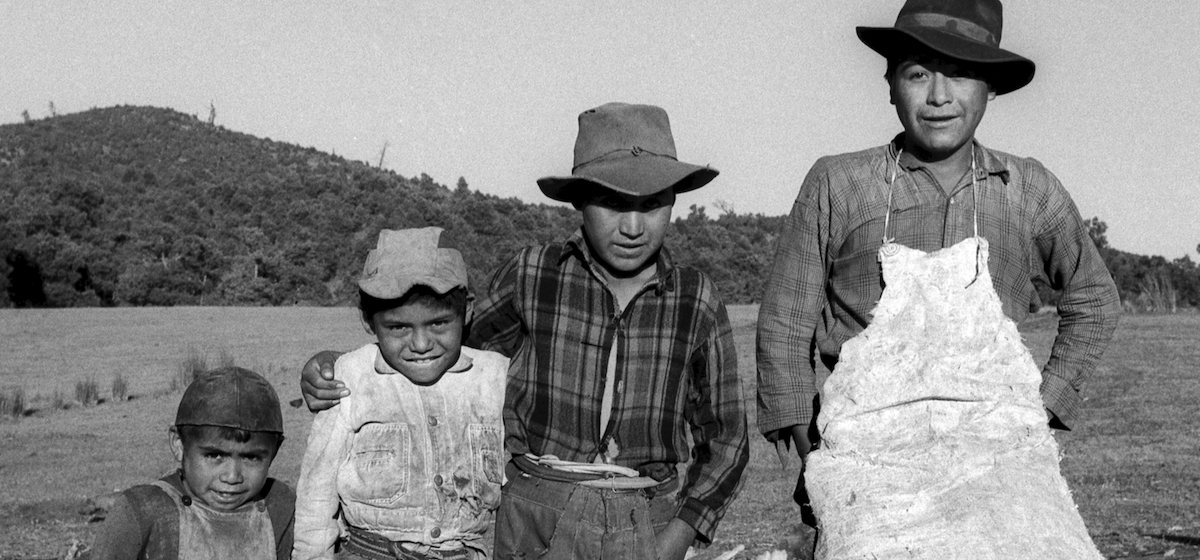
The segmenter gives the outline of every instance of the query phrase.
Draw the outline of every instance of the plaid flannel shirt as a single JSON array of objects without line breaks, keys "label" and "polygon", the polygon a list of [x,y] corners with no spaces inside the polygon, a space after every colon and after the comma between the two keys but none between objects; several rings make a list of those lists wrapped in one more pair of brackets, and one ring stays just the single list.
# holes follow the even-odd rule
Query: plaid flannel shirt
[{"label": "plaid flannel shirt", "polygon": [[[1032,279],[1042,275],[1053,288],[1061,290],[1059,331],[1043,373],[1042,400],[1065,429],[1078,410],[1082,383],[1100,358],[1115,329],[1120,307],[1115,284],[1090,238],[1076,206],[1057,178],[1037,161],[984,148],[976,142],[977,192],[973,197],[969,173],[947,195],[921,163],[908,153],[901,154],[895,182],[888,236],[903,245],[928,252],[944,248],[973,235],[975,195],[979,200],[978,233],[990,242],[989,270],[1006,315],[1018,323],[1028,316],[1037,299]],[[757,339],[759,430],[766,434],[791,425],[810,425],[817,393],[813,348],[827,366],[836,363],[842,344],[863,330],[884,288],[877,254],[883,238],[888,198],[888,181],[895,167],[896,149],[904,142],[901,134],[891,144],[855,153],[824,157],[815,162],[803,184],[778,243],[773,268],[760,310]]]},{"label": "plaid flannel shirt", "polygon": [[[491,281],[490,294],[477,307],[469,344],[512,356],[504,414],[506,445],[511,454],[552,454],[569,461],[592,462],[612,439],[619,451],[614,462],[660,479],[675,469],[675,463],[691,463],[683,480],[677,517],[691,525],[707,542],[737,491],[748,459],[747,422],[737,373],[736,354],[728,315],[712,281],[694,269],[674,267],[665,248],[659,253],[657,278],[641,290],[618,315],[616,299],[595,271],[594,261],[580,230],[565,242],[524,249],[499,269]],[[601,438],[600,413],[608,357],[613,344],[617,344],[615,389],[612,417]]]}]

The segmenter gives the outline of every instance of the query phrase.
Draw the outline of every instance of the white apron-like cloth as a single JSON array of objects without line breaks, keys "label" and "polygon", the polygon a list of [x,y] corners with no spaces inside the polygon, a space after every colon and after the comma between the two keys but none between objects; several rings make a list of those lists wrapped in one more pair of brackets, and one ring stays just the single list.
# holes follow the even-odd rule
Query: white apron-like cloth
[{"label": "white apron-like cloth", "polygon": [[816,558],[824,560],[859,559],[1007,559],[1072,560],[1102,558],[1091,541],[1058,468],[1059,455],[1039,393],[1040,374],[1013,321],[1005,316],[987,269],[987,241],[977,236],[931,254],[890,243],[880,249],[885,288],[868,328],[843,345],[838,366],[826,382],[818,421],[823,446],[809,454],[805,476],[811,502],[820,527]]}]

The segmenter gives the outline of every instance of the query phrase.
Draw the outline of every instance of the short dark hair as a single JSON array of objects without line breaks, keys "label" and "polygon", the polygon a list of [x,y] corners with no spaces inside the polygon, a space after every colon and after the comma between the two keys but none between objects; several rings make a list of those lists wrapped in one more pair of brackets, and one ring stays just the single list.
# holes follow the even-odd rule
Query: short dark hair
[{"label": "short dark hair", "polygon": [[430,287],[422,285],[416,285],[398,299],[383,299],[372,296],[361,290],[359,292],[359,309],[364,320],[369,323],[377,313],[402,306],[410,303],[419,302],[434,307],[452,310],[465,320],[469,294],[466,288],[459,286],[441,295]]},{"label": "short dark hair", "polygon": [[266,434],[276,437],[276,451],[284,440],[283,434],[276,432],[258,432],[223,426],[197,425],[182,425],[176,427],[176,431],[182,443],[187,447],[189,439],[193,441],[200,439],[213,438],[240,443],[246,443],[256,434]]}]

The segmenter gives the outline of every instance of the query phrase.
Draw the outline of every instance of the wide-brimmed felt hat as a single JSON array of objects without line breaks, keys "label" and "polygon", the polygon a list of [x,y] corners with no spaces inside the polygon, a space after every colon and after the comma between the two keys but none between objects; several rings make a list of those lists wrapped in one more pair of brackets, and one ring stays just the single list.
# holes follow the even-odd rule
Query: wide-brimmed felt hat
[{"label": "wide-brimmed felt hat", "polygon": [[953,60],[966,63],[1000,95],[1023,87],[1031,81],[1035,72],[1035,64],[1028,59],[999,47],[1003,24],[1002,3],[998,0],[907,0],[901,10],[893,27],[856,27],[857,34],[861,41],[873,50],[890,59],[912,54],[934,53]]},{"label": "wide-brimmed felt hat", "polygon": [[463,256],[441,227],[426,227],[400,230],[380,230],[377,246],[369,252],[358,285],[362,291],[375,298],[388,300],[401,298],[415,286],[427,286],[442,295],[457,287],[468,288],[468,274]]},{"label": "wide-brimmed felt hat", "polygon": [[579,197],[591,193],[593,184],[633,196],[647,196],[672,187],[677,194],[702,187],[718,175],[717,169],[682,162],[678,160],[666,110],[656,106],[619,103],[609,103],[580,114],[578,118],[579,129],[574,150],[574,162],[571,175],[543,177],[536,182],[544,194],[552,199],[565,202],[580,202]]}]

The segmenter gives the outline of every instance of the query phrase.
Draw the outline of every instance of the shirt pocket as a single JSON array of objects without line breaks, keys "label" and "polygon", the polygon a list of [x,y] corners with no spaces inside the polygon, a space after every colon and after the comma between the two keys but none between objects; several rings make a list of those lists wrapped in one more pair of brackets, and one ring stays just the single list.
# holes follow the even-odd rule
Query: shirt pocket
[{"label": "shirt pocket", "polygon": [[473,423],[468,426],[469,440],[472,458],[472,467],[475,472],[477,481],[480,475],[492,484],[501,484],[503,478],[502,449],[502,441],[501,428],[496,425]]},{"label": "shirt pocket", "polygon": [[341,492],[347,497],[359,502],[378,505],[391,503],[408,492],[411,457],[411,439],[409,425],[401,423],[370,423],[362,426],[355,436],[350,458],[350,462],[357,476],[359,483]]}]

